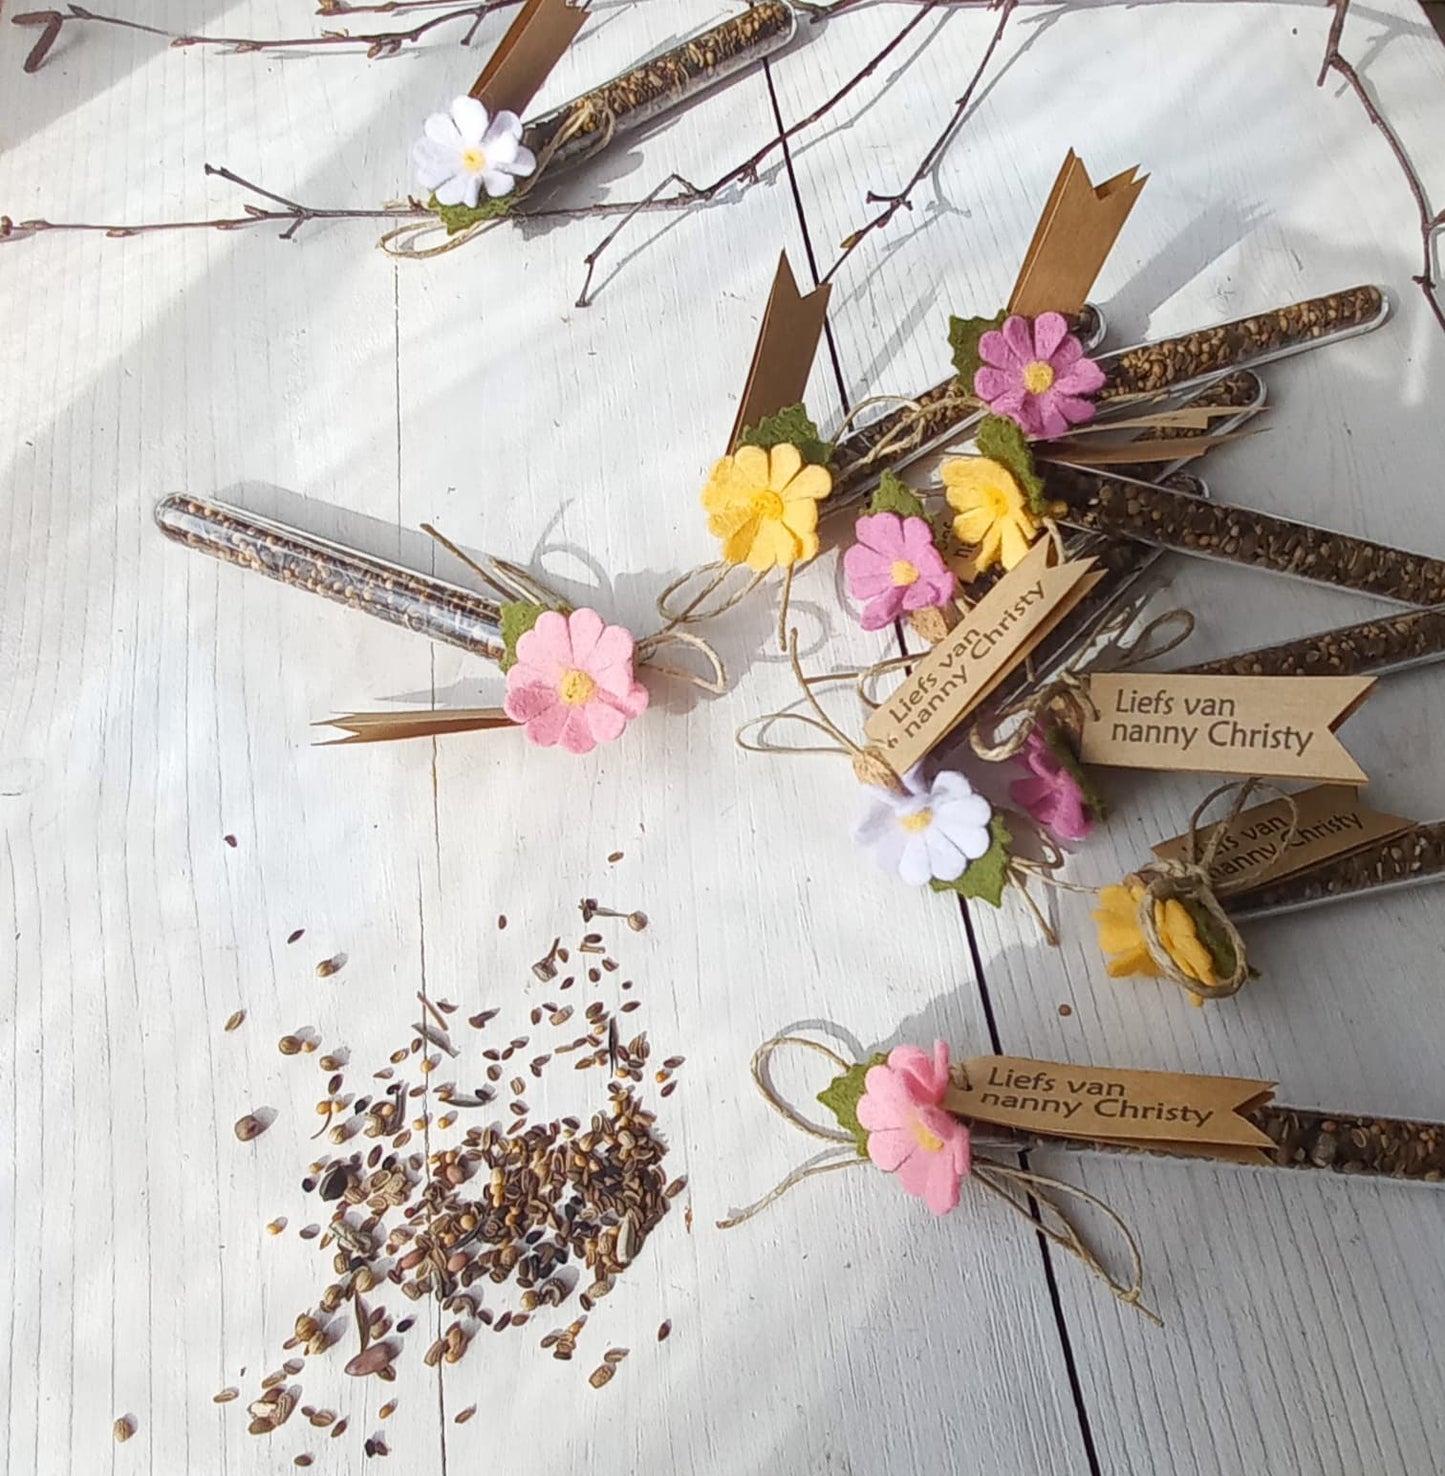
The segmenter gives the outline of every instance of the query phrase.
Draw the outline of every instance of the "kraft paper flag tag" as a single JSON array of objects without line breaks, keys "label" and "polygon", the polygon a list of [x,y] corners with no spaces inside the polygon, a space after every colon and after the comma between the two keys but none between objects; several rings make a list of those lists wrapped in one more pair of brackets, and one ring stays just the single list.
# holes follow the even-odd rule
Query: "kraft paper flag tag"
[{"label": "kraft paper flag tag", "polygon": [[802,403],[825,321],[832,284],[824,284],[805,296],[801,295],[785,251],[780,257],[727,449],[734,450],[743,431]]},{"label": "kraft paper flag tag", "polygon": [[[1358,791],[1347,785],[1321,785],[1285,799],[1279,799],[1247,809],[1231,822],[1221,821],[1198,831],[1199,844],[1216,843],[1210,872],[1225,886],[1258,871],[1257,877],[1240,887],[1237,896],[1297,875],[1415,829],[1413,821],[1371,810],[1360,802]],[[1155,855],[1165,860],[1182,861],[1188,858],[1191,837],[1184,835],[1152,846]],[[1294,835],[1283,858],[1277,855],[1280,841],[1294,818]]]},{"label": "kraft paper flag tag", "polygon": [[1071,149],[1058,175],[1026,255],[1008,305],[1008,313],[1031,317],[1050,310],[1071,316],[1081,311],[1104,263],[1149,176],[1137,177],[1137,165],[1094,187],[1082,160]]},{"label": "kraft paper flag tag", "polygon": [[984,598],[963,616],[953,630],[918,661],[911,675],[871,713],[863,731],[896,773],[905,774],[934,747],[1021,661],[1101,578],[1092,558],[1058,563],[1056,546],[1051,539],[1040,539],[1017,566],[997,582]]},{"label": "kraft paper flag tag", "polygon": [[1367,777],[1333,732],[1361,704],[1376,682],[1370,677],[1237,677],[1136,674],[1092,674],[1087,683],[1095,711],[1085,714],[1080,743],[1081,761],[1116,767],[1368,783]]},{"label": "kraft paper flag tag", "polygon": [[564,0],[527,0],[470,89],[470,95],[482,103],[491,116],[502,110],[521,116],[589,17],[586,5],[573,5]]},{"label": "kraft paper flag tag", "polygon": [[947,1110],[976,1123],[987,1123],[1037,1135],[1081,1138],[1136,1147],[1248,1150],[1261,1164],[1272,1141],[1242,1115],[1270,1101],[1274,1083],[1256,1080],[1159,1072],[1083,1067],[1022,1058],[992,1056],[971,1059],[954,1068],[955,1085],[943,1093],[942,1104]]}]

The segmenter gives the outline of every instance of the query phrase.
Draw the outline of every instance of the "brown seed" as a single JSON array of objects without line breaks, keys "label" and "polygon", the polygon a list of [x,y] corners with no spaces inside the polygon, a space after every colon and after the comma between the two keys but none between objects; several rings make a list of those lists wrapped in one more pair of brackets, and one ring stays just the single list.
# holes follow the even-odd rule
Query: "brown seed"
[{"label": "brown seed", "polygon": [[331,1429],[331,1438],[337,1438],[342,1435],[348,1426],[349,1422],[348,1418],[342,1418],[333,1425]]},{"label": "brown seed", "polygon": [[378,1372],[389,1367],[398,1350],[397,1345],[388,1340],[372,1344],[349,1360],[344,1369],[345,1374],[355,1377],[364,1377]]},{"label": "brown seed", "polygon": [[213,1403],[222,1404],[230,1402],[236,1399],[239,1395],[239,1390],[233,1386],[228,1386],[213,1396]]},{"label": "brown seed", "polygon": [[620,1013],[628,1013],[633,1011],[640,1007],[640,1000],[632,999],[621,1004],[620,1009]]},{"label": "brown seed", "polygon": [[666,1188],[664,1192],[667,1198],[674,1198],[685,1189],[688,1181],[685,1175],[672,1181]]},{"label": "brown seed", "polygon": [[606,1351],[603,1356],[603,1362],[614,1366],[621,1363],[629,1354],[630,1348],[615,1347]]},{"label": "brown seed", "polygon": [[227,1032],[232,1032],[238,1028],[244,1021],[246,1017],[246,1011],[243,1009],[237,1009],[227,1020],[223,1029]]},{"label": "brown seed", "polygon": [[607,1384],[613,1378],[615,1370],[611,1365],[604,1363],[593,1370],[589,1377],[589,1384],[593,1387],[599,1389]]},{"label": "brown seed", "polygon": [[610,854],[607,859],[609,863],[615,863],[620,861],[623,857],[624,853],[620,851],[617,851]]},{"label": "brown seed", "polygon": [[668,1081],[662,1088],[660,1094],[664,1098],[670,1096],[676,1089],[677,1083],[674,1081]]},{"label": "brown seed", "polygon": [[657,1331],[657,1342],[665,1341],[670,1335],[672,1328],[672,1324],[670,1319],[662,1321]]},{"label": "brown seed", "polygon": [[296,1456],[293,1463],[296,1467],[304,1468],[309,1467],[313,1464],[313,1457],[309,1454],[303,1453]]},{"label": "brown seed", "polygon": [[629,927],[634,931],[640,932],[648,927],[648,919],[642,911],[635,911],[628,916],[627,921]]},{"label": "brown seed", "polygon": [[315,971],[318,977],[325,978],[335,975],[343,968],[347,961],[347,954],[339,953],[318,963]]},{"label": "brown seed", "polygon": [[240,1141],[249,1142],[260,1136],[266,1129],[267,1125],[261,1118],[253,1114],[247,1114],[236,1121],[234,1128],[235,1134]]},{"label": "brown seed", "polygon": [[297,928],[288,935],[286,941],[288,945],[293,944],[298,941],[305,933],[305,928]]},{"label": "brown seed", "polygon": [[228,847],[235,848],[238,843],[236,835],[228,833],[222,838]]},{"label": "brown seed", "polygon": [[328,1409],[321,1409],[313,1412],[309,1417],[309,1421],[314,1428],[327,1428],[336,1421],[336,1414]]},{"label": "brown seed", "polygon": [[455,1423],[459,1424],[463,1424],[470,1420],[476,1412],[477,1406],[473,1404],[458,1412],[455,1418]]},{"label": "brown seed", "polygon": [[286,1227],[288,1220],[284,1217],[278,1217],[267,1224],[266,1229],[269,1235],[276,1236],[280,1235]]},{"label": "brown seed", "polygon": [[381,1406],[378,1412],[378,1418],[382,1420],[388,1419],[396,1410],[398,1401],[391,1400]]},{"label": "brown seed", "polygon": [[136,1432],[136,1423],[131,1416],[127,1415],[116,1419],[113,1425],[113,1436],[116,1442],[123,1443],[129,1440]]},{"label": "brown seed", "polygon": [[291,1056],[301,1053],[304,1047],[304,1042],[299,1036],[289,1034],[282,1036],[278,1042],[278,1049],[282,1055]]}]

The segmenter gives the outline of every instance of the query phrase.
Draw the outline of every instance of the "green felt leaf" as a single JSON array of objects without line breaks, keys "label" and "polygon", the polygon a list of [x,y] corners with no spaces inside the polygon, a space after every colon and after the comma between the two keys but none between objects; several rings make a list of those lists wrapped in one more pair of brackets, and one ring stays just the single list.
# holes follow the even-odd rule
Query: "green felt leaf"
[{"label": "green felt leaf", "polygon": [[[1216,977],[1222,981],[1232,977],[1237,964],[1237,957],[1233,944],[1213,918],[1191,898],[1179,898],[1181,903],[1193,922],[1199,939],[1209,953]],[[1258,971],[1252,966],[1247,966],[1247,976],[1252,979],[1260,977]]]},{"label": "green felt leaf", "polygon": [[871,513],[894,513],[904,518],[912,517],[927,518],[924,505],[920,497],[893,472],[885,470],[875,491],[869,509]]},{"label": "green felt leaf", "polygon": [[798,404],[786,408],[743,430],[738,437],[738,446],[747,445],[770,449],[779,444],[791,444],[800,452],[805,463],[828,466],[834,446],[821,438],[804,405]]},{"label": "green felt leaf", "polygon": [[1102,824],[1107,818],[1107,805],[1092,775],[1079,760],[1068,733],[1059,722],[1047,722],[1042,729],[1045,746],[1064,770],[1073,778],[1080,790],[1085,806],[1096,821]]},{"label": "green felt leaf", "polygon": [[505,653],[499,664],[504,672],[510,669],[517,661],[516,647],[521,636],[532,629],[548,607],[526,602],[512,602],[501,605],[501,629]]},{"label": "green felt leaf", "polygon": [[949,316],[949,340],[953,353],[953,361],[961,386],[972,393],[975,374],[981,365],[978,344],[984,333],[1001,328],[1006,316],[1006,310],[1002,310],[990,318],[978,317],[964,318]]},{"label": "green felt leaf", "polygon": [[995,907],[1000,907],[1010,859],[1008,848],[1012,836],[1001,814],[995,812],[989,825],[993,839],[989,850],[981,857],[970,862],[961,876],[953,882],[931,881],[933,891],[956,893],[964,898],[984,901]]},{"label": "green felt leaf", "polygon": [[1047,512],[1048,500],[1042,479],[1037,475],[1029,445],[1020,427],[1013,421],[1004,417],[990,415],[983,418],[976,436],[977,447],[980,454],[1005,466],[1013,475],[1024,493],[1032,512],[1037,516]]},{"label": "green felt leaf", "polygon": [[463,204],[443,205],[433,193],[427,203],[427,208],[441,219],[449,236],[462,232],[481,222],[499,219],[510,212],[513,196],[483,197],[475,207]]},{"label": "green felt leaf", "polygon": [[886,1063],[887,1056],[879,1053],[866,1062],[856,1064],[832,1081],[826,1089],[817,1095],[817,1100],[831,1111],[841,1127],[856,1138],[859,1157],[867,1157],[867,1132],[858,1121],[857,1106],[866,1089],[866,1074],[874,1066]]}]

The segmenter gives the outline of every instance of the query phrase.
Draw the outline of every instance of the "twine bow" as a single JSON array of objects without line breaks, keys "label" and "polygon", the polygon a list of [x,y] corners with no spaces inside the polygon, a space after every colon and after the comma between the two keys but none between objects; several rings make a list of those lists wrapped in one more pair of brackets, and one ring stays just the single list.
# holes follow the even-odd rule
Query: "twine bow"
[{"label": "twine bow", "polygon": [[[1136,873],[1145,888],[1138,904],[1137,922],[1145,945],[1158,971],[1202,1001],[1230,997],[1239,991],[1250,974],[1243,937],[1220,902],[1220,897],[1256,884],[1287,852],[1297,833],[1298,808],[1291,796],[1257,779],[1219,785],[1197,806],[1190,819],[1187,837],[1187,860],[1159,859]],[[1289,816],[1286,832],[1266,858],[1227,883],[1214,878],[1213,867],[1220,843],[1257,788],[1271,789],[1285,802]],[[1195,915],[1204,914],[1217,940],[1233,953],[1234,969],[1214,985],[1201,981],[1181,969],[1166,946],[1161,925],[1162,904],[1178,899]],[[1232,791],[1237,791],[1229,814],[1200,851],[1198,830],[1200,819],[1214,801]]]},{"label": "twine bow", "polygon": [[[1121,1216],[1097,1196],[1075,1185],[979,1154],[979,1149],[1020,1150],[1026,1145],[1016,1138],[987,1139],[972,1132],[973,1163],[968,1176],[1027,1222],[1028,1227],[1075,1257],[1094,1276],[1103,1282],[1118,1300],[1161,1327],[1163,1321],[1143,1303],[1143,1261],[1137,1239]],[[760,1199],[716,1222],[719,1229],[732,1229],[757,1215],[798,1184],[811,1177],[868,1163],[852,1134],[814,1122],[797,1109],[774,1085],[769,1070],[772,1054],[785,1045],[811,1050],[827,1059],[843,1074],[863,1063],[849,1061],[826,1046],[805,1036],[782,1034],[765,1041],[754,1053],[750,1070],[757,1089],[769,1106],[798,1130],[830,1145],[788,1174]],[[1058,1201],[1062,1198],[1074,1199],[1102,1213],[1118,1231],[1127,1249],[1131,1269],[1126,1283],[1112,1276]]]}]

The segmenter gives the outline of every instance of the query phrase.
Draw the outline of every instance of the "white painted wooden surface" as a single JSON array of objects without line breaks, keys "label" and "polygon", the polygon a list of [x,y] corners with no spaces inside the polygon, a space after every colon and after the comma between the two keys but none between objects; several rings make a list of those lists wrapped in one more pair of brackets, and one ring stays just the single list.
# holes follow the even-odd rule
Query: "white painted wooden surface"
[{"label": "white painted wooden surface", "polygon": [[[1438,1045],[1445,1023],[1429,892],[1262,925],[1251,939],[1264,977],[1235,1003],[1196,1013],[1163,988],[1106,979],[1078,899],[1063,904],[1064,947],[1044,949],[1017,907],[973,916],[981,979],[960,916],[875,874],[847,839],[855,782],[841,763],[754,759],[733,747],[735,724],[791,697],[762,605],[717,629],[737,685],[719,702],[668,693],[622,744],[582,763],[490,736],[339,752],[310,746],[312,719],[384,697],[464,703],[499,686],[483,664],[165,545],[149,521],[155,497],[177,488],[224,497],[428,567],[423,519],[470,547],[531,561],[641,629],[662,583],[710,553],[695,491],[729,424],[778,247],[824,270],[873,189],[897,187],[945,118],[993,23],[968,11],[928,21],[926,39],[793,150],[796,182],[776,167],[746,196],[632,228],[592,309],[571,308],[596,222],[508,233],[429,265],[393,266],[361,225],[313,229],[288,246],[261,234],[39,239],[0,247],[0,808],[4,1050],[0,1050],[0,1472],[276,1472],[310,1449],[320,1472],[356,1471],[382,1392],[342,1378],[335,1354],[304,1376],[305,1398],[352,1416],[340,1442],[293,1424],[261,1441],[210,1394],[275,1368],[292,1319],[321,1283],[300,1226],[315,1066],[277,1055],[275,1037],[306,1024],[350,1048],[356,1081],[404,1037],[418,986],[521,1022],[542,991],[526,967],[589,893],[647,909],[653,927],[622,944],[655,1046],[688,1056],[679,1092],[660,1107],[695,1217],[669,1216],[587,1333],[636,1351],[601,1393],[522,1334],[486,1338],[438,1381],[412,1335],[384,1469],[632,1472],[1417,1473],[1443,1469],[1441,1199],[1430,1192],[1206,1167],[1050,1161],[1121,1209],[1141,1238],[1164,1331],[1149,1329],[975,1198],[941,1223],[863,1171],[809,1182],[752,1224],[723,1235],[712,1222],[771,1184],[809,1149],[757,1101],[746,1073],[752,1046],[791,1021],[835,1019],[867,1045],[933,1037],[1066,1059],[1275,1075],[1282,1099],[1404,1114],[1445,1114]],[[1104,172],[1138,161],[1154,174],[1098,290],[1119,342],[1186,327],[1358,281],[1383,282],[1401,304],[1387,330],[1271,372],[1272,429],[1218,456],[1208,473],[1219,494],[1439,553],[1445,345],[1409,285],[1418,250],[1405,186],[1352,98],[1312,87],[1328,14],[1314,5],[1162,5],[1021,10],[976,113],[915,206],[843,267],[830,316],[842,386],[823,357],[808,398],[821,415],[868,391],[914,391],[946,368],[945,313],[1001,298],[1064,146]],[[471,78],[501,19],[464,55],[446,38],[394,61],[211,56],[120,33],[76,32],[34,78],[19,73],[32,34],[0,27],[6,93],[0,211],[100,220],[202,214],[236,198],[200,172],[209,159],[317,203],[371,203],[405,187],[404,152],[420,117]],[[630,199],[673,169],[708,180],[821,99],[907,19],[906,7],[879,3],[603,161],[579,183]],[[1445,54],[1409,0],[1355,12],[1346,36],[1438,198],[1445,198]],[[1385,808],[1445,815],[1441,680],[1430,672],[1389,681],[1346,730]],[[1176,563],[1172,592],[1200,612],[1199,655],[1343,621],[1369,606],[1293,584]],[[715,15],[711,2],[602,6],[541,100],[557,101]],[[1112,879],[1183,821],[1204,782],[1120,775],[1118,818],[1075,862],[1077,879]],[[802,578],[794,602],[812,661],[852,662],[885,649],[838,610],[830,558]],[[314,23],[301,4],[153,0],[150,22],[293,35]],[[236,1144],[230,1123],[261,1104],[279,1117],[254,1147]],[[314,962],[341,949],[350,962],[326,982]],[[118,1448],[109,1427],[126,1411],[140,1430]]]}]

